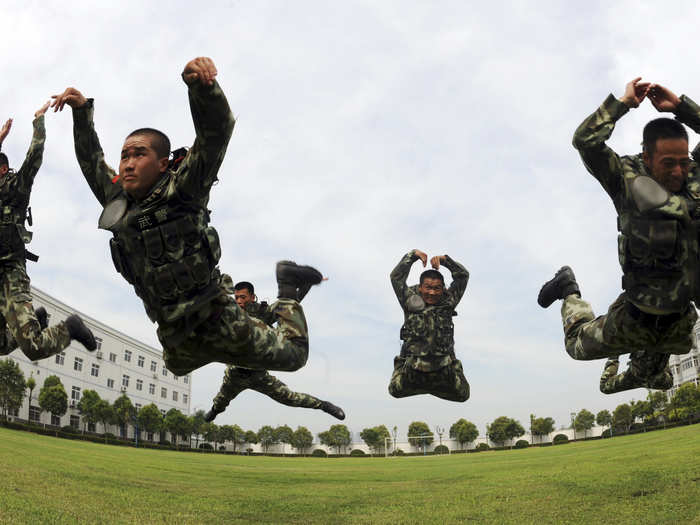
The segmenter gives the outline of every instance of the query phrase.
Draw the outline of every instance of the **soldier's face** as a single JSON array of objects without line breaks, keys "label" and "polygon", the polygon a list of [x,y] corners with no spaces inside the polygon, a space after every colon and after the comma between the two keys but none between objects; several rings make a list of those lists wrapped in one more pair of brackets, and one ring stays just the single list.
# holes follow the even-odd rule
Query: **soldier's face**
[{"label": "soldier's face", "polygon": [[425,278],[419,286],[418,290],[425,303],[428,305],[433,305],[438,303],[444,292],[444,286],[440,279],[434,278]]},{"label": "soldier's face", "polygon": [[136,199],[142,199],[147,195],[158,180],[160,176],[167,168],[169,158],[159,158],[151,144],[150,137],[143,135],[136,135],[127,138],[122,149],[119,170],[120,179],[123,189]]},{"label": "soldier's face", "polygon": [[235,290],[234,297],[236,302],[240,308],[245,309],[245,307],[253,301],[254,297],[246,288],[241,290]]},{"label": "soldier's face", "polygon": [[654,179],[662,186],[670,192],[677,192],[681,190],[688,175],[690,160],[688,154],[688,141],[681,138],[674,139],[657,139],[656,146],[653,155],[644,154],[644,160]]},{"label": "soldier's face", "polygon": [[9,169],[8,165],[3,165],[1,166],[0,167],[0,177],[4,176],[9,170]]}]

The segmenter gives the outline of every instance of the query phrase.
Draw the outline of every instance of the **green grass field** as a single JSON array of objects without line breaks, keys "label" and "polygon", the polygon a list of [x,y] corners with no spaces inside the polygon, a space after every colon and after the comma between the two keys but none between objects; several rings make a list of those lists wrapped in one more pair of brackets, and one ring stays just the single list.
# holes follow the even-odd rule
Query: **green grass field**
[{"label": "green grass field", "polygon": [[700,523],[700,424],[668,430],[551,447],[445,456],[381,458],[278,458],[186,453],[128,448],[65,440],[0,428],[0,523],[442,523],[616,523],[657,524]]}]

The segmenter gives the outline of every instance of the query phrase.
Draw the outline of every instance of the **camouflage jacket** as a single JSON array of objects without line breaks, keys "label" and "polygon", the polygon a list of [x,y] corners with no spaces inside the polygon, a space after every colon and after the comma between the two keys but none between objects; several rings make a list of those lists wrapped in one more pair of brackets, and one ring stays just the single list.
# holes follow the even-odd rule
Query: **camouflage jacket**
[{"label": "camouflage jacket", "polygon": [[173,322],[173,333],[188,332],[202,320],[201,312],[215,298],[221,294],[217,264],[221,252],[216,231],[208,226],[209,214],[207,207],[211,186],[216,180],[234,125],[234,119],[221,87],[215,82],[211,87],[196,83],[188,88],[190,108],[196,132],[194,144],[177,168],[166,172],[143,200],[137,201],[123,190],[113,169],[107,165],[93,123],[93,100],[73,111],[75,148],[78,161],[84,176],[95,196],[105,209],[100,220],[100,227],[111,231],[114,236],[110,244],[115,267],[133,287],[141,299],[151,320],[160,324]]},{"label": "camouflage jacket", "polygon": [[33,125],[34,130],[31,144],[22,165],[18,171],[8,171],[0,180],[0,262],[13,260],[18,261],[25,261],[25,244],[31,242],[32,234],[24,228],[24,224],[34,179],[42,163],[45,139],[46,138],[44,115],[34,118]]},{"label": "camouflage jacket", "polygon": [[454,358],[454,326],[451,318],[457,315],[455,309],[466,289],[470,273],[460,264],[447,256],[443,264],[452,274],[452,284],[444,292],[439,303],[431,306],[425,304],[418,290],[418,285],[407,286],[406,281],[412,265],[419,258],[411,251],[405,255],[391,273],[390,277],[393,288],[404,313],[404,323],[399,334],[403,342],[401,356],[406,359],[407,364],[417,370],[427,372],[437,370],[450,364]]},{"label": "camouflage jacket", "polygon": [[[700,299],[699,267],[700,197],[700,171],[696,162],[691,162],[686,183],[679,192],[670,193],[653,179],[640,154],[620,157],[604,143],[612,134],[616,121],[629,111],[628,107],[610,94],[600,107],[579,126],[574,135],[573,141],[587,169],[600,183],[611,198],[618,215],[618,253],[623,273],[622,286],[629,300],[639,308],[651,313],[661,314],[685,311],[692,299],[697,303]],[[700,107],[683,95],[675,113],[677,120],[700,133]]]}]

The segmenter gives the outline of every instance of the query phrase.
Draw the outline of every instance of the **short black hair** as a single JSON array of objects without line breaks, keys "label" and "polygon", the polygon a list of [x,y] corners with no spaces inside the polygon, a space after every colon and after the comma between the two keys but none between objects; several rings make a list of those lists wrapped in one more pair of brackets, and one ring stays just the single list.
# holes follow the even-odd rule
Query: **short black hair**
[{"label": "short black hair", "polygon": [[655,153],[656,143],[658,139],[684,139],[688,142],[688,135],[684,126],[677,120],[669,118],[657,118],[647,123],[643,130],[643,147],[645,152],[651,157]]},{"label": "short black hair", "polygon": [[420,278],[419,284],[422,285],[425,279],[439,279],[444,287],[444,278],[442,274],[438,271],[433,269],[428,269],[421,273]]},{"label": "short black hair", "polygon": [[150,137],[151,141],[151,145],[156,152],[159,158],[166,158],[170,156],[171,146],[169,138],[162,132],[153,128],[140,128],[133,131],[126,137],[128,138],[133,136],[142,135]]},{"label": "short black hair", "polygon": [[9,162],[8,158],[4,153],[0,153],[0,167],[3,166],[8,166],[9,168]]},{"label": "short black hair", "polygon": [[254,293],[254,287],[252,283],[244,281],[242,281],[235,284],[234,289],[236,291],[247,289],[252,296]]}]

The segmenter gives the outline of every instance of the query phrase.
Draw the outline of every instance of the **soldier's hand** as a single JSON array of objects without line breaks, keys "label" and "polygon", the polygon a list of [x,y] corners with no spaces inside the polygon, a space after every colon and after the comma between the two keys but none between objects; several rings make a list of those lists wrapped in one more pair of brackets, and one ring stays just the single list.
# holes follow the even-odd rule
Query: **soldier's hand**
[{"label": "soldier's hand", "polygon": [[0,129],[0,144],[1,144],[9,133],[10,130],[12,125],[13,120],[12,119],[8,119],[3,125]]},{"label": "soldier's hand", "polygon": [[413,250],[414,255],[418,257],[421,261],[423,265],[423,267],[425,267],[427,263],[427,254],[417,249]]},{"label": "soldier's hand", "polygon": [[51,101],[49,100],[39,109],[35,112],[34,117],[37,118],[45,114],[49,107],[50,107]]},{"label": "soldier's hand", "polygon": [[442,256],[436,256],[432,257],[430,261],[431,263],[432,268],[436,269],[434,270],[439,270],[441,263],[443,263],[445,259],[445,255],[440,255]]},{"label": "soldier's hand", "polygon": [[183,79],[188,86],[199,80],[204,85],[212,85],[218,72],[211,58],[207,57],[198,57],[187,63],[182,74]]},{"label": "soldier's hand", "polygon": [[54,109],[54,112],[61,111],[67,103],[73,110],[81,107],[87,103],[87,99],[83,96],[81,92],[74,88],[68,86],[63,93],[56,95],[52,95],[52,99],[54,99],[51,105]]},{"label": "soldier's hand", "polygon": [[680,102],[680,98],[677,96],[667,88],[658,84],[652,84],[650,87],[647,95],[654,107],[660,112],[674,112]]},{"label": "soldier's hand", "polygon": [[628,83],[625,88],[625,92],[620,100],[630,108],[635,108],[639,106],[649,91],[650,83],[648,82],[640,82],[641,77],[637,77]]}]

